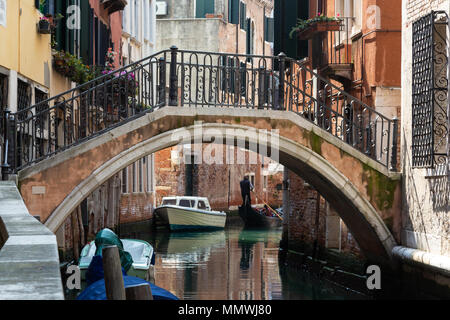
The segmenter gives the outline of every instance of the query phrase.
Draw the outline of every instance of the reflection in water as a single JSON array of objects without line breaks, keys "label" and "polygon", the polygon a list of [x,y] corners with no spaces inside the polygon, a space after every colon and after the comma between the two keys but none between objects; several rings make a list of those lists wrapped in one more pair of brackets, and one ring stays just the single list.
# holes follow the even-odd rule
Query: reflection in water
[{"label": "reflection in water", "polygon": [[[281,230],[247,230],[231,228],[225,230],[210,232],[194,232],[172,233],[164,231],[151,232],[140,234],[134,233],[130,236],[148,241],[154,246],[156,254],[155,271],[156,285],[163,287],[182,299],[217,300],[260,300],[283,299],[342,299],[363,298],[341,289],[314,279],[309,275],[297,271],[291,272],[279,265],[278,256],[281,237]],[[123,234],[121,237],[131,237]]]}]

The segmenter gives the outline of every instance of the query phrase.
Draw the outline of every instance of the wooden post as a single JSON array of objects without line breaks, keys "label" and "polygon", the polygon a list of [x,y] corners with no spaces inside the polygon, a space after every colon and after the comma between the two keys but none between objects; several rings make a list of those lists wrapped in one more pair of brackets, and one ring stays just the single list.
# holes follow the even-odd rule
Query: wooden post
[{"label": "wooden post", "polygon": [[126,288],[126,300],[153,300],[153,298],[150,285],[148,284],[142,283],[144,284],[140,284],[132,286]]},{"label": "wooden post", "polygon": [[105,284],[106,292],[106,296],[108,300],[126,300],[125,290],[119,253],[117,246],[108,246],[103,248],[102,252],[104,273]]}]

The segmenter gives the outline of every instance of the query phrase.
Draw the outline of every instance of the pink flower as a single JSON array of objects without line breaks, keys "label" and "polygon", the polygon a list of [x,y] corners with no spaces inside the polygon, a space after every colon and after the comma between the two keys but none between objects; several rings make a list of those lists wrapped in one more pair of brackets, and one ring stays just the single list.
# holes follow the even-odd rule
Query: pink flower
[{"label": "pink flower", "polygon": [[341,16],[339,15],[341,14],[337,13],[337,17]]}]

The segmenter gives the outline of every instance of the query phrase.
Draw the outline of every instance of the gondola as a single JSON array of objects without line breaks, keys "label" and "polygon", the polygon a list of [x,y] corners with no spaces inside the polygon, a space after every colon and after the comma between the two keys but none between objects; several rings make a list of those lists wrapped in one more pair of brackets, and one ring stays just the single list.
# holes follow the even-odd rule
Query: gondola
[{"label": "gondola", "polygon": [[243,219],[245,228],[276,228],[282,226],[282,221],[279,217],[275,216],[276,217],[270,217],[260,213],[250,206],[239,206],[239,216]]}]

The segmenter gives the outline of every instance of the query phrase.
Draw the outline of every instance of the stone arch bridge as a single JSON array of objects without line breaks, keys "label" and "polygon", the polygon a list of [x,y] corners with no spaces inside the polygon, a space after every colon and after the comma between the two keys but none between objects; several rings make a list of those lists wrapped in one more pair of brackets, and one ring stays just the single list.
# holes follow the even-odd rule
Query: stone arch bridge
[{"label": "stone arch bridge", "polygon": [[[24,110],[4,116],[5,140],[12,143],[3,151],[11,166],[4,166],[4,172],[10,173],[12,168],[18,176],[20,192],[31,214],[38,215],[48,228],[54,232],[83,200],[100,185],[124,168],[146,155],[181,143],[208,142],[241,146],[259,152],[268,150],[267,155],[297,174],[318,190],[336,210],[350,230],[368,259],[381,264],[390,264],[392,251],[400,230],[401,183],[399,174],[395,173],[396,153],[396,122],[385,118],[300,64],[283,56],[271,57],[246,56],[181,51],[171,48],[120,70]],[[277,71],[271,70],[276,63]]]}]

